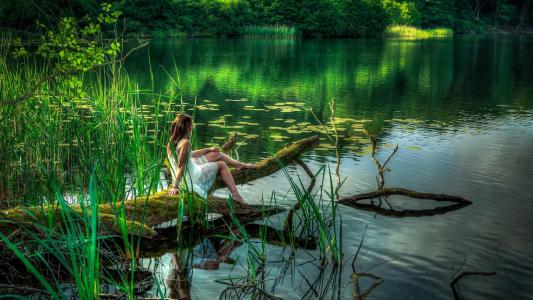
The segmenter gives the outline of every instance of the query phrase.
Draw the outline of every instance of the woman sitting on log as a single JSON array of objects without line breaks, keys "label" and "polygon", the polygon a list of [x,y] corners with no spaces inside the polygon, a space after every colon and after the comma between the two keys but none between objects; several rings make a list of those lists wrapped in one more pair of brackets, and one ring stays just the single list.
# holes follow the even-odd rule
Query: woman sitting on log
[{"label": "woman sitting on log", "polygon": [[229,189],[234,200],[240,203],[246,204],[244,200],[238,191],[228,165],[230,165],[238,169],[254,168],[254,164],[246,164],[233,159],[227,155],[221,152],[219,148],[213,147],[192,151],[190,139],[193,127],[193,122],[191,116],[181,113],[176,116],[171,125],[170,132],[170,141],[167,145],[167,155],[172,167],[171,171],[173,179],[172,187],[169,190],[169,194],[174,195],[179,193],[181,182],[184,174],[186,174],[186,186],[189,191],[194,192],[205,198],[213,185],[217,175],[218,174]]}]

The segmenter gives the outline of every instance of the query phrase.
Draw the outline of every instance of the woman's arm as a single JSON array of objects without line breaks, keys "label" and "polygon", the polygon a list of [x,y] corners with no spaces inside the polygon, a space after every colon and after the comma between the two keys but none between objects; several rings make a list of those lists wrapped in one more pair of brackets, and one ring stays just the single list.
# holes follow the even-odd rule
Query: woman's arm
[{"label": "woman's arm", "polygon": [[216,147],[212,147],[210,148],[206,148],[198,150],[192,151],[192,156],[193,158],[197,158],[203,155],[214,151],[219,152],[220,150],[220,149]]},{"label": "woman's arm", "polygon": [[[179,148],[178,159],[178,163],[177,170],[174,171],[176,175],[171,185],[169,192],[170,195],[174,195],[178,193],[181,180],[185,171],[186,164],[187,162],[187,158],[188,152],[190,148],[190,143],[187,139],[186,141],[182,142]],[[169,154],[169,150],[167,146],[167,155]],[[172,152],[170,152],[170,155],[172,155]]]}]

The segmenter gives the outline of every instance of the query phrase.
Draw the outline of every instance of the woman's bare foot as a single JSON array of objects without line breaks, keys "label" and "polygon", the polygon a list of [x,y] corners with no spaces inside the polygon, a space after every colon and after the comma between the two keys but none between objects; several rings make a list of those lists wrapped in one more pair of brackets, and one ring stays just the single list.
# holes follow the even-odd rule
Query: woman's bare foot
[{"label": "woman's bare foot", "polygon": [[237,193],[238,194],[233,194],[232,196],[233,200],[241,204],[247,205],[247,204],[244,200],[241,195]]},{"label": "woman's bare foot", "polygon": [[237,170],[252,169],[256,167],[256,165],[254,164],[247,163],[243,163],[242,165],[236,168]]}]

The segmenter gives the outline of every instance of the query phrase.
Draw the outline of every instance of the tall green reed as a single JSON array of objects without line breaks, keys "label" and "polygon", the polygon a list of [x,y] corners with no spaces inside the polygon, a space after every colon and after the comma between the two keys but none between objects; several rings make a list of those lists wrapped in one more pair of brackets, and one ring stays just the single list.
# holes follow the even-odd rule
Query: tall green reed
[{"label": "tall green reed", "polygon": [[[97,210],[99,203],[110,203],[114,209],[116,223],[120,230],[123,257],[129,260],[131,274],[127,282],[121,283],[131,299],[133,295],[135,264],[140,241],[127,221],[124,199],[131,198],[141,207],[145,208],[147,196],[160,187],[160,176],[167,130],[161,130],[161,126],[166,126],[177,109],[173,97],[151,91],[143,91],[131,82],[120,63],[111,63],[91,73],[79,75],[83,83],[83,94],[76,92],[59,78],[46,81],[35,95],[16,105],[0,105],[0,140],[0,171],[3,175],[0,181],[0,204],[4,207],[16,204],[39,205],[47,217],[47,230],[42,229],[45,237],[30,235],[25,244],[65,237],[75,241],[77,236],[92,242],[84,251],[88,261],[81,262],[77,259],[82,255],[75,249],[69,249],[70,258],[60,257],[57,246],[47,242],[45,249],[60,259],[70,272],[75,283],[77,293],[86,298],[98,297],[101,258],[98,254],[102,247],[98,227]],[[9,55],[11,41],[4,39],[0,45],[0,95],[2,99],[15,98],[48,74],[49,63],[29,57],[14,59]],[[85,209],[77,220],[84,227],[67,227],[58,235],[53,229],[57,221],[68,222],[74,217],[69,213],[70,204],[76,204]],[[81,265],[88,276],[78,276]],[[147,211],[142,208],[141,224]],[[61,217],[56,214],[57,208],[62,212]],[[67,241],[71,246],[77,243]]]},{"label": "tall green reed", "polygon": [[[296,215],[300,220],[295,227],[291,229],[291,234],[295,234],[298,230],[302,234],[311,236],[318,235],[319,247],[321,254],[322,261],[325,263],[328,256],[331,258],[331,262],[335,264],[342,264],[342,220],[337,211],[336,196],[342,182],[338,187],[333,181],[333,177],[328,167],[322,167],[313,177],[313,179],[320,175],[321,179],[321,183],[314,192],[307,189],[298,174],[295,179],[281,162],[277,162],[282,166],[282,170],[295,196],[300,213]],[[325,179],[329,180],[329,190],[326,190]]]},{"label": "tall green reed", "polygon": [[246,37],[274,38],[287,39],[295,38],[299,35],[295,27],[276,24],[278,25],[270,25],[258,26],[254,25],[246,26],[241,30],[241,34]]},{"label": "tall green reed", "polygon": [[77,211],[71,208],[57,185],[55,193],[56,201],[61,208],[58,225],[54,224],[53,226],[34,224],[29,225],[21,224],[20,228],[23,233],[23,241],[16,245],[4,235],[0,234],[1,238],[48,292],[52,298],[57,299],[66,297],[65,291],[61,288],[62,282],[62,276],[55,275],[58,269],[63,271],[59,273],[67,273],[73,282],[74,294],[80,299],[98,299],[102,280],[101,267],[101,241],[110,237],[102,234],[99,219],[99,210],[94,179],[91,175],[88,195],[82,194],[78,195],[82,201],[80,207],[82,211]]}]

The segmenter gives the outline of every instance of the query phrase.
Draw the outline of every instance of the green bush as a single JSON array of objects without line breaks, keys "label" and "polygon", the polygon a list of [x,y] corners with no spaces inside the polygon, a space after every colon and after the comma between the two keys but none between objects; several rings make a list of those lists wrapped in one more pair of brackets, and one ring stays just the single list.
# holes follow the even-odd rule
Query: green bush
[{"label": "green bush", "polygon": [[[499,27],[516,28],[519,23],[523,3],[501,0],[480,2],[480,13],[477,17],[474,12],[474,3],[470,0],[122,0],[114,2],[124,14],[127,33],[147,35],[158,38],[181,36],[229,36],[240,35],[248,26],[285,26],[296,29],[301,36],[343,37],[380,36],[388,25],[406,25],[427,28],[441,27],[452,28],[456,33],[473,32],[481,32],[489,25]],[[96,8],[101,0],[35,0],[30,2],[18,0],[0,0],[0,26],[28,30],[34,29],[36,19],[47,25],[56,24],[62,17],[72,15],[79,17],[94,14]],[[530,16],[521,25],[524,29],[532,21]],[[42,8],[38,11],[35,6]]]},{"label": "green bush", "polygon": [[403,1],[401,2],[394,0],[383,0],[382,4],[391,24],[396,25],[414,25],[416,26],[420,24],[421,15],[419,11],[414,2],[407,2]]},{"label": "green bush", "polygon": [[454,6],[452,0],[425,0],[421,6],[422,18],[421,23],[422,27],[436,27],[441,26],[454,28],[455,16]]},{"label": "green bush", "polygon": [[216,28],[216,34],[232,36],[240,34],[242,28],[254,21],[252,17],[252,12],[249,2],[242,0],[229,0],[225,1],[216,1],[215,15],[213,27]]},{"label": "green bush", "polygon": [[342,20],[343,12],[338,2],[333,0],[302,0],[298,10],[297,26],[298,30],[305,36],[324,36],[326,37],[342,35]]}]

